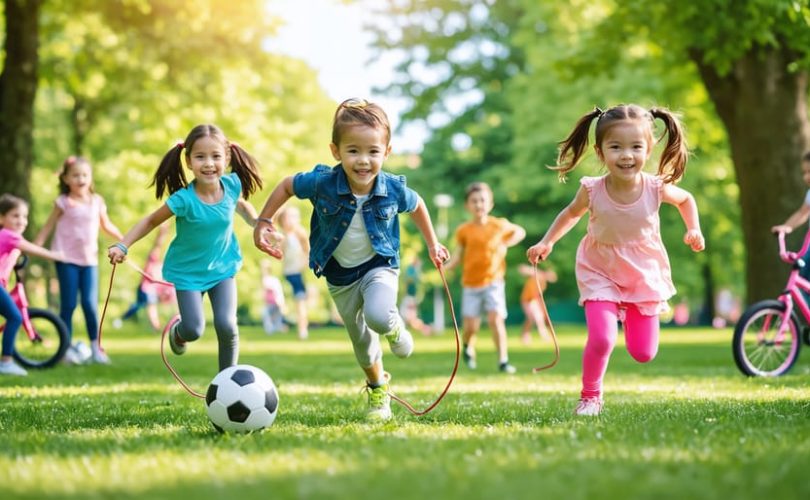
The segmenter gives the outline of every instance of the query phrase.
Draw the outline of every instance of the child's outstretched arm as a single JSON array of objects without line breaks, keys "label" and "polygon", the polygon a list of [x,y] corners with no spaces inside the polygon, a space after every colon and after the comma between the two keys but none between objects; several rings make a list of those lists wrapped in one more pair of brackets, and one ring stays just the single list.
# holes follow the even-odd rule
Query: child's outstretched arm
[{"label": "child's outstretched arm", "polygon": [[676,206],[686,226],[687,231],[683,239],[684,243],[690,246],[693,251],[702,251],[705,247],[705,241],[700,228],[699,218],[697,205],[693,196],[687,191],[671,184],[664,184],[662,195],[662,201]]},{"label": "child's outstretched arm", "polygon": [[416,210],[411,213],[411,217],[423,236],[427,244],[431,261],[438,267],[442,265],[450,256],[449,252],[446,247],[439,242],[432,224],[429,213],[423,199],[419,196]]},{"label": "child's outstretched arm", "polygon": [[54,252],[43,247],[30,242],[22,238],[17,244],[17,248],[24,253],[35,256],[56,261],[64,261],[64,255],[60,252]]},{"label": "child's outstretched arm", "polygon": [[445,263],[445,269],[449,271],[455,268],[462,260],[464,255],[464,251],[465,247],[463,245],[459,245],[455,247],[453,252],[449,259]]},{"label": "child's outstretched arm", "polygon": [[254,229],[254,245],[260,250],[274,257],[279,259],[283,256],[282,251],[278,247],[279,235],[274,226],[272,220],[279,208],[294,195],[293,186],[293,176],[287,176],[274,188],[260,213]]},{"label": "child's outstretched arm", "polygon": [[108,248],[108,256],[111,264],[115,264],[123,262],[126,258],[128,248],[153,230],[174,215],[165,202],[161,207],[156,210],[142,219],[125,234],[120,242],[113,245]]},{"label": "child's outstretched arm", "polygon": [[531,264],[535,264],[540,260],[545,260],[552,250],[555,243],[571,230],[588,209],[589,205],[589,195],[587,189],[580,187],[571,203],[559,213],[543,237],[539,242],[528,249],[527,254],[528,259]]},{"label": "child's outstretched arm", "polygon": [[779,225],[773,226],[770,230],[775,233],[781,232],[791,233],[794,229],[807,222],[810,217],[810,205],[803,203],[795,212],[791,214],[785,222]]},{"label": "child's outstretched arm", "polygon": [[258,215],[255,208],[251,203],[241,197],[237,200],[236,211],[245,222],[252,227],[255,228],[256,226]]}]

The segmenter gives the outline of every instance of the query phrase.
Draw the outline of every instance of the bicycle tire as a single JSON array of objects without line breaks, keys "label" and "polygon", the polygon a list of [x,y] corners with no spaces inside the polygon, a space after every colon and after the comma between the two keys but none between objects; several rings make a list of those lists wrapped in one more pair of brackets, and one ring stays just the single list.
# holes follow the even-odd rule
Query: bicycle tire
[{"label": "bicycle tire", "polygon": [[747,376],[773,377],[785,374],[792,368],[798,358],[802,342],[800,325],[794,315],[790,316],[786,335],[781,339],[775,338],[782,323],[786,307],[784,303],[777,300],[764,300],[749,306],[736,324],[732,342],[732,348],[735,362],[740,371]]},{"label": "bicycle tire", "polygon": [[61,360],[70,344],[67,328],[60,317],[50,310],[33,308],[28,308],[28,314],[38,338],[32,341],[21,327],[16,337],[15,342],[13,356],[16,361],[26,368],[46,368],[51,367]]}]

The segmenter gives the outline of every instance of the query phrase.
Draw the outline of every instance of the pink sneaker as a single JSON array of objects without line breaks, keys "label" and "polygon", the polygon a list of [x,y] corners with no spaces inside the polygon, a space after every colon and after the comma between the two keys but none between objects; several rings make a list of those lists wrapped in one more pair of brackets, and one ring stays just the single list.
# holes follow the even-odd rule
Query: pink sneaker
[{"label": "pink sneaker", "polygon": [[601,412],[604,403],[602,399],[598,397],[590,397],[586,398],[581,398],[578,403],[574,411],[577,416],[598,416]]}]

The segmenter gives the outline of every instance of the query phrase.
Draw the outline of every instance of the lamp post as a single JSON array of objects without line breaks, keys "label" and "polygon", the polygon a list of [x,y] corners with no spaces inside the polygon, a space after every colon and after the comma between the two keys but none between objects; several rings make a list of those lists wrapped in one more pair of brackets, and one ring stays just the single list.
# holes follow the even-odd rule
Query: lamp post
[{"label": "lamp post", "polygon": [[[433,200],[434,204],[438,209],[436,228],[437,237],[441,241],[445,241],[448,236],[449,231],[448,222],[448,208],[452,206],[454,201],[451,195],[443,193],[438,193]],[[433,330],[436,332],[444,332],[445,326],[445,308],[444,297],[442,287],[436,287],[434,290],[434,319]]]}]

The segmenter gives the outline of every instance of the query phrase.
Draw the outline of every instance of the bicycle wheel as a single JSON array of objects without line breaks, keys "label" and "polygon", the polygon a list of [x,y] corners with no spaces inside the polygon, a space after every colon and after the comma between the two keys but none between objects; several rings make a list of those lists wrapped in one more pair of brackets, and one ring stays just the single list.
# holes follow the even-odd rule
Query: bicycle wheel
[{"label": "bicycle wheel", "polygon": [[28,312],[35,334],[32,340],[22,327],[17,334],[15,341],[13,357],[23,366],[29,368],[46,368],[52,366],[62,359],[69,345],[69,341],[67,329],[63,322],[55,313],[43,309],[29,308]]},{"label": "bicycle wheel", "polygon": [[801,344],[799,323],[794,316],[789,317],[787,328],[780,336],[779,331],[783,324],[786,305],[778,300],[766,300],[754,304],[745,311],[735,327],[732,345],[734,357],[737,366],[746,376],[778,376],[788,372],[797,360]]}]

